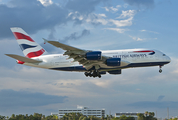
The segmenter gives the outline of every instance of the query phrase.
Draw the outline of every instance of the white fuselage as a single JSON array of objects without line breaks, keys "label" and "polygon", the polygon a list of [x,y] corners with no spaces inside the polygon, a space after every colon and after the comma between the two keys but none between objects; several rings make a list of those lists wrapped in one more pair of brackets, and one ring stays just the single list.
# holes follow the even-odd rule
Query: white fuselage
[{"label": "white fuselage", "polygon": [[[152,51],[155,53],[153,53],[143,51],[147,49],[127,49],[125,50],[116,50],[102,51],[102,55],[104,56],[108,56],[112,58],[121,58],[121,61],[127,61],[128,63],[127,65],[115,66],[108,66],[105,64],[100,65],[100,68],[103,69],[116,68],[121,69],[133,67],[138,67],[157,66],[162,66],[170,62],[170,58],[161,52],[157,50]],[[84,67],[79,62],[72,62],[75,60],[71,59],[70,58],[69,60],[67,55],[59,54],[53,54],[49,55],[45,55],[37,57],[31,58],[33,59],[43,61],[43,62],[36,64],[28,63],[24,63],[24,65],[25,65],[42,68],[68,71],[86,71]],[[76,69],[79,67],[80,67],[80,69]],[[73,68],[74,69],[69,69],[69,68]],[[83,67],[83,69],[81,68]],[[141,51],[143,52],[140,52]]]}]

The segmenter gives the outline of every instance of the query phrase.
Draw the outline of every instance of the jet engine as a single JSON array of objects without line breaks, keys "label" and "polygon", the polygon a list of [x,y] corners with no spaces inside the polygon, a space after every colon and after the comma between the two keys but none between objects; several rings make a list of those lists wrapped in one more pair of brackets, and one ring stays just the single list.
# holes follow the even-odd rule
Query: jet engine
[{"label": "jet engine", "polygon": [[86,53],[86,59],[89,60],[101,60],[101,51],[94,51]]},{"label": "jet engine", "polygon": [[106,65],[109,66],[120,66],[121,62],[121,58],[111,58],[106,60]]},{"label": "jet engine", "polygon": [[115,74],[113,75],[121,74],[121,70],[114,70],[112,71],[108,71],[109,74]]}]

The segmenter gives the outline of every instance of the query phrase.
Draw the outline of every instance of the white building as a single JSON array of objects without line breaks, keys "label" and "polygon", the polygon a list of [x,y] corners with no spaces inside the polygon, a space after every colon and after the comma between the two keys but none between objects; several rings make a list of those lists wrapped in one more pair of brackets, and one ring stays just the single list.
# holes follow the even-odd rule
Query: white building
[{"label": "white building", "polygon": [[95,116],[101,118],[102,116],[105,117],[105,109],[90,109],[87,107],[79,106],[78,105],[76,109],[59,109],[59,118],[62,118],[65,114],[66,113],[73,113],[71,112],[76,113],[82,113],[83,115],[90,116]]}]

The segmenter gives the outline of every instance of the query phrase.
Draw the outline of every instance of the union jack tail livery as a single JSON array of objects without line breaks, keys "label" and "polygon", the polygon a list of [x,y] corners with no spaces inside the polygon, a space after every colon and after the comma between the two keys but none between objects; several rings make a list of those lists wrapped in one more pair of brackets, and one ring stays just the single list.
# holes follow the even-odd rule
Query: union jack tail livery
[{"label": "union jack tail livery", "polygon": [[43,48],[32,39],[22,28],[11,28],[11,30],[13,33],[19,45],[25,56],[26,57],[30,58],[37,57],[42,55],[46,55],[47,53],[44,48]]}]

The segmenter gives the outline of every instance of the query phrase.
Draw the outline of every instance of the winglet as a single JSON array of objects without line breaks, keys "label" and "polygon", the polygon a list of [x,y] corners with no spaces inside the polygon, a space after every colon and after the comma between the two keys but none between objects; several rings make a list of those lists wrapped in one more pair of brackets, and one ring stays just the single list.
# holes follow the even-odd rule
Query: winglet
[{"label": "winglet", "polygon": [[47,44],[45,43],[49,41],[44,38],[41,38],[44,40],[44,44]]}]

